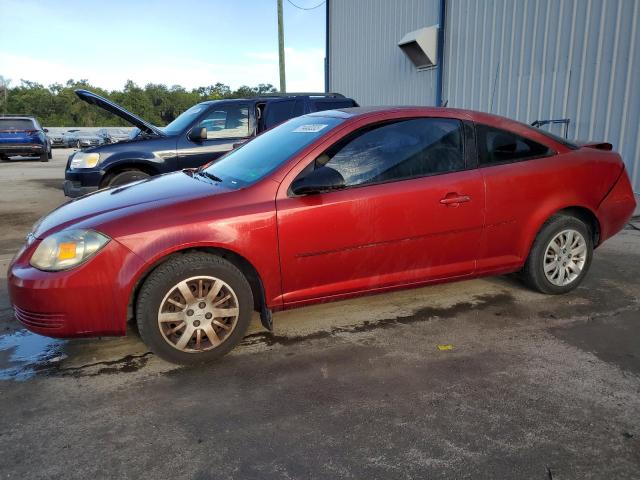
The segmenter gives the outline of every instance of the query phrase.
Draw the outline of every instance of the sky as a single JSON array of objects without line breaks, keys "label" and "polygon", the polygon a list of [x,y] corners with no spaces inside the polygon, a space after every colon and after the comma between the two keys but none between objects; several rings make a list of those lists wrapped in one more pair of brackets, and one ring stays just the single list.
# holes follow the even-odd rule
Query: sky
[{"label": "sky", "polygon": [[[10,86],[15,86],[23,79],[43,84],[64,83],[69,79],[88,79],[91,84],[110,90],[122,88],[128,78],[141,86],[147,83],[177,84],[189,88],[211,85],[220,82],[236,88],[242,85],[254,86],[262,82],[279,86],[276,0],[0,0],[0,75],[12,80]],[[325,22],[325,6],[310,10],[299,10],[284,0],[285,47],[287,91],[324,91]],[[290,0],[302,7],[314,7],[322,0]]]}]

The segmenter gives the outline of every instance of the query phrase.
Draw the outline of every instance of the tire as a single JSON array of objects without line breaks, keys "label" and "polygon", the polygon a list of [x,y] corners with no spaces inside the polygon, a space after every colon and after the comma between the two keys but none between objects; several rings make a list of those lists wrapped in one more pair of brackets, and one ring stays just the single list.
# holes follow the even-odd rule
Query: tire
[{"label": "tire", "polygon": [[[582,282],[589,269],[593,255],[593,235],[588,226],[580,219],[566,215],[556,215],[547,220],[538,233],[530,251],[524,267],[521,273],[526,284],[537,291],[547,294],[563,294],[573,290]],[[563,240],[576,246],[563,248]]]},{"label": "tire", "polygon": [[39,156],[40,163],[41,162],[48,162],[50,157],[49,154],[50,153],[45,152]]},{"label": "tire", "polygon": [[122,186],[136,181],[143,180],[151,176],[147,173],[140,170],[131,169],[116,174],[108,179],[105,186],[109,187],[113,187]]},{"label": "tire", "polygon": [[[137,299],[135,316],[141,338],[153,353],[169,362],[186,365],[193,365],[211,362],[223,356],[235,347],[243,338],[251,320],[253,308],[253,296],[248,281],[238,268],[228,261],[220,257],[204,253],[190,253],[175,256],[154,270],[144,282]],[[205,311],[213,307],[227,296],[231,297],[216,311],[223,312],[230,312],[237,308],[237,312],[232,320],[217,316],[208,319],[202,315],[212,315]],[[223,285],[213,294],[214,301],[208,301],[205,309],[200,308],[213,288],[213,284],[199,283],[202,278],[213,279]],[[195,300],[190,303],[177,286],[190,281],[189,288]],[[214,328],[215,337],[220,343],[209,341],[206,332]],[[182,349],[178,345],[182,338],[189,336],[189,341]],[[170,319],[163,322],[159,320],[161,314]],[[197,330],[201,331],[199,350]],[[169,303],[177,300],[179,307]],[[222,329],[219,323],[224,323],[226,328]],[[182,324],[186,324],[181,328],[175,328]]]},{"label": "tire", "polygon": [[52,159],[52,147],[50,147],[48,151],[48,155],[47,156],[49,160]]}]

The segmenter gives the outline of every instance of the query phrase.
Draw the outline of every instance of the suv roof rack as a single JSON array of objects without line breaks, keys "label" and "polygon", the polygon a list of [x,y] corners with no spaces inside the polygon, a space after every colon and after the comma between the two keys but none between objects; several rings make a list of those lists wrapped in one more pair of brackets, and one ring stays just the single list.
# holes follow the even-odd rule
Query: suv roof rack
[{"label": "suv roof rack", "polygon": [[276,92],[271,93],[266,93],[259,96],[266,97],[282,97],[305,96],[321,97],[336,98],[345,98],[345,96],[339,93],[331,92],[288,92],[284,93]]}]

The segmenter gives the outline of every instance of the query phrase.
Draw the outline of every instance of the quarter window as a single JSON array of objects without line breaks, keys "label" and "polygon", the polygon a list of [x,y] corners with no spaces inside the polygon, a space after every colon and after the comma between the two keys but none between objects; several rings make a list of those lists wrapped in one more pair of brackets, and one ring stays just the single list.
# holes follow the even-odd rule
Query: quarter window
[{"label": "quarter window", "polygon": [[249,136],[249,121],[248,106],[242,104],[238,105],[231,105],[212,109],[198,126],[207,128],[207,139],[243,138]]},{"label": "quarter window", "polygon": [[503,130],[483,125],[478,125],[477,129],[480,165],[487,165],[507,163],[551,155],[552,151],[548,147],[516,134]]},{"label": "quarter window", "polygon": [[314,162],[314,168],[321,166],[331,167],[340,173],[344,178],[346,186],[355,186],[387,182],[457,171],[465,168],[463,149],[462,123],[458,120],[434,118],[421,118],[381,124],[371,126],[350,135],[329,149]]}]

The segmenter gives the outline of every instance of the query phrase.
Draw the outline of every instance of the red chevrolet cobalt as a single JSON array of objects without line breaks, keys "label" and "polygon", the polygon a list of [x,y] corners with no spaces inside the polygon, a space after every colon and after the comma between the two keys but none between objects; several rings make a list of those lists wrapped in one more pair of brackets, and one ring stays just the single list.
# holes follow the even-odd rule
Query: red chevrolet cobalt
[{"label": "red chevrolet cobalt", "polygon": [[558,294],[573,290],[587,274],[595,247],[622,229],[636,205],[622,159],[606,143],[576,145],[528,126],[496,116],[461,110],[429,108],[376,108],[322,112],[293,119],[260,136],[200,170],[184,170],[121,187],[104,190],[67,203],[38,222],[10,266],[9,286],[16,317],[31,331],[54,337],[124,335],[128,318],[136,321],[143,340],[156,354],[169,361],[188,364],[216,359],[231,350],[244,336],[254,310],[260,312],[263,324],[271,327],[271,312],[313,303],[442,281],[521,271],[526,284],[543,293]]}]

